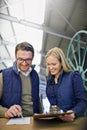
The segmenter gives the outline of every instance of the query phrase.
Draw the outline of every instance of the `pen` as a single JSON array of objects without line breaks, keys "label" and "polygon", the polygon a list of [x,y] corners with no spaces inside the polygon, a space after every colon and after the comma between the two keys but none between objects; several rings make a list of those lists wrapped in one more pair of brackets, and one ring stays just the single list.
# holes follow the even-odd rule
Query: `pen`
[{"label": "pen", "polygon": [[23,115],[22,114],[21,112],[20,114],[21,118],[24,119]]}]

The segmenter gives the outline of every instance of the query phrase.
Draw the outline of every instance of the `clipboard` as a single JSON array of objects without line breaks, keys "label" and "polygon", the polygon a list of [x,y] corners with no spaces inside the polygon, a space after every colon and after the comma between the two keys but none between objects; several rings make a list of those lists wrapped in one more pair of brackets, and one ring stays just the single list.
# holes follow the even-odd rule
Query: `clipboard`
[{"label": "clipboard", "polygon": [[64,112],[60,113],[43,113],[41,114],[35,113],[33,116],[34,119],[51,119],[58,118],[58,116],[68,114],[72,114],[74,112]]}]

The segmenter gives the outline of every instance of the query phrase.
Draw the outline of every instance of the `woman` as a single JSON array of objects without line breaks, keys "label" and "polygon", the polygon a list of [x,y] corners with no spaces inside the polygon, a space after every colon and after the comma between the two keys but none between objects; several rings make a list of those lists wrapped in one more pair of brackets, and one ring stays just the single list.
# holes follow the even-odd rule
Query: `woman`
[{"label": "woman", "polygon": [[85,111],[87,102],[86,101],[85,94],[85,90],[84,88],[82,79],[78,71],[72,71],[71,67],[70,66],[67,61],[63,52],[60,48],[55,47],[48,51],[46,55],[47,73],[47,82],[46,93],[49,101],[51,105],[56,105],[65,112],[72,112],[71,114],[67,114],[59,116],[60,119],[64,121],[73,121],[76,117],[83,116]]}]

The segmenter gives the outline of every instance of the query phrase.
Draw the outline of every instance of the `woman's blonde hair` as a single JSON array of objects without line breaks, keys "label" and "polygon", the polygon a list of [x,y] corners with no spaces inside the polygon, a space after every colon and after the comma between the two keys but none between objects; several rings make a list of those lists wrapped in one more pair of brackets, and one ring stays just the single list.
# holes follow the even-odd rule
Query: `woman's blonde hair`
[{"label": "woman's blonde hair", "polygon": [[[68,62],[67,61],[63,52],[60,48],[56,47],[55,47],[51,49],[47,52],[47,53],[45,57],[47,60],[47,56],[48,57],[51,55],[55,57],[61,62],[63,70],[66,72],[71,72],[72,70]],[[48,67],[47,69],[46,72],[47,70],[47,75],[51,75],[50,74]]]}]

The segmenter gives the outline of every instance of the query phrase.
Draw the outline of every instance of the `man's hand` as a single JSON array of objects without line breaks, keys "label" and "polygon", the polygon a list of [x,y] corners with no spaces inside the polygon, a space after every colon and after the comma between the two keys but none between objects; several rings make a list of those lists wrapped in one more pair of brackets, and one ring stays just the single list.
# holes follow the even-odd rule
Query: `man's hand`
[{"label": "man's hand", "polygon": [[19,117],[22,112],[21,106],[18,105],[14,105],[10,107],[5,113],[5,118],[10,118],[18,116]]}]

